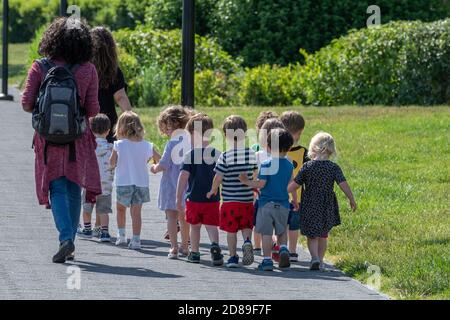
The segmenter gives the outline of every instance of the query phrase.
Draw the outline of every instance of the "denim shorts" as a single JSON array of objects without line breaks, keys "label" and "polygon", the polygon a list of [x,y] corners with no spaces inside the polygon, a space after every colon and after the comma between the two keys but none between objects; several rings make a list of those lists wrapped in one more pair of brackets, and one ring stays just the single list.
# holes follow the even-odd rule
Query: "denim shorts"
[{"label": "denim shorts", "polygon": [[117,202],[124,206],[129,207],[132,205],[140,205],[150,201],[149,188],[147,187],[140,187],[133,185],[129,186],[117,186],[116,188]]},{"label": "denim shorts", "polygon": [[299,211],[295,211],[293,210],[293,206],[291,203],[290,208],[288,222],[289,230],[291,231],[295,231],[300,230],[300,209]]}]

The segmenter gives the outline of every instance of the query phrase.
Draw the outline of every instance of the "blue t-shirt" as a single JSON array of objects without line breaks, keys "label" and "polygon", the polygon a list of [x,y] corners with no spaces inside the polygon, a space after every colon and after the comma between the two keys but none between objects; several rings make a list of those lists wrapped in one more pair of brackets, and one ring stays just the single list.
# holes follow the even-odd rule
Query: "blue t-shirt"
[{"label": "blue t-shirt", "polygon": [[216,202],[220,201],[220,197],[219,193],[209,199],[205,195],[210,191],[215,174],[214,168],[221,152],[211,147],[206,148],[196,148],[187,153],[181,169],[190,173],[186,195],[187,200],[195,202]]},{"label": "blue t-shirt", "polygon": [[289,209],[290,208],[289,195],[287,189],[293,174],[293,164],[286,158],[270,158],[262,163],[258,178],[260,180],[265,180],[266,182],[265,187],[261,189],[258,206],[261,208],[266,204],[270,202],[274,202],[280,204]]}]

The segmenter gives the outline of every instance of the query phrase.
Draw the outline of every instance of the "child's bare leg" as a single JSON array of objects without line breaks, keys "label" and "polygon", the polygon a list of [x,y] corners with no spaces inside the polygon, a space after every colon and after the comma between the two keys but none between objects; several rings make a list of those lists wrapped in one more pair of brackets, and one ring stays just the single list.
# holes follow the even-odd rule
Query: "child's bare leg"
[{"label": "child's bare leg", "polygon": [[242,232],[243,239],[245,242],[248,238],[250,240],[252,236],[252,229],[250,229],[246,228],[248,229],[243,229]]},{"label": "child's bare leg", "polygon": [[142,221],[141,216],[142,205],[131,205],[131,210],[130,208],[132,222],[132,226],[133,236],[140,236],[141,232]]},{"label": "child's bare leg", "polygon": [[85,224],[89,223],[89,224],[91,223],[92,215],[91,213],[87,212],[83,212],[83,223]]},{"label": "child's bare leg", "polygon": [[116,209],[117,207],[117,227],[120,229],[125,229],[126,225],[126,207],[121,204],[117,202]]},{"label": "child's bare leg", "polygon": [[290,252],[295,253],[297,250],[297,246],[299,235],[299,230],[289,230],[288,234],[289,250]]},{"label": "child's bare leg", "polygon": [[99,219],[100,221],[101,227],[108,227],[109,225],[109,215],[105,213],[99,213],[101,214],[97,214],[99,215]]},{"label": "child's bare leg", "polygon": [[319,242],[317,238],[309,238],[309,236],[307,239],[307,243],[310,254],[313,260],[314,259],[318,259],[319,257],[318,246],[319,248]]},{"label": "child's bare leg", "polygon": [[287,235],[288,233],[287,228],[286,230],[283,234],[277,235],[277,241],[279,245],[287,245]]},{"label": "child's bare leg", "polygon": [[193,252],[199,252],[200,238],[200,232],[202,224],[197,224],[195,225],[190,225],[190,229],[191,247]]},{"label": "child's bare leg", "polygon": [[188,251],[189,243],[189,230],[190,228],[188,223],[186,222],[185,217],[185,213],[184,211],[182,212],[178,212],[178,219],[180,227],[181,239],[181,246],[183,249],[183,250],[187,252]]},{"label": "child's bare leg", "polygon": [[207,231],[210,241],[215,243],[219,244],[219,231],[217,226],[209,225],[205,225],[205,227]]},{"label": "child's bare leg", "polygon": [[273,241],[272,236],[268,235],[262,235],[262,243],[263,255],[265,258],[269,258],[271,257],[272,249],[272,245]]},{"label": "child's bare leg", "polygon": [[99,213],[96,212],[95,227],[100,227],[101,225],[101,219]]},{"label": "child's bare leg", "polygon": [[236,256],[237,252],[237,233],[232,233],[228,232],[227,235],[227,241],[229,253],[231,257]]},{"label": "child's bare leg", "polygon": [[318,255],[321,263],[323,263],[323,261],[327,247],[327,238],[319,238],[318,241]]},{"label": "child's bare leg", "polygon": [[171,245],[171,250],[173,250],[177,251],[178,249],[178,241],[177,237],[178,229],[177,223],[178,217],[178,211],[172,210],[166,210],[167,224],[167,228]]},{"label": "child's bare leg", "polygon": [[254,238],[254,244],[255,248],[261,248],[262,244],[262,235],[260,233],[254,232],[253,236]]}]

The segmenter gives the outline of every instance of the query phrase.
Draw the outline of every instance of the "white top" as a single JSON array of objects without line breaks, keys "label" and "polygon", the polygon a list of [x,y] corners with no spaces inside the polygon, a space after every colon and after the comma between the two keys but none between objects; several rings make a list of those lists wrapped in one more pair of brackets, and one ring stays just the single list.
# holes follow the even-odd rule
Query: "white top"
[{"label": "white top", "polygon": [[149,169],[148,162],[153,156],[153,144],[144,140],[137,142],[126,139],[114,141],[114,150],[117,152],[118,156],[117,166],[115,170],[115,186],[129,186],[134,185],[140,187],[149,187]]},{"label": "white top", "polygon": [[114,179],[114,170],[110,166],[110,158],[113,148],[113,144],[109,143],[106,139],[102,138],[96,138],[97,147],[96,148],[96,154],[97,160],[99,167],[100,175],[101,179],[102,195],[110,195],[112,192],[112,187]]}]

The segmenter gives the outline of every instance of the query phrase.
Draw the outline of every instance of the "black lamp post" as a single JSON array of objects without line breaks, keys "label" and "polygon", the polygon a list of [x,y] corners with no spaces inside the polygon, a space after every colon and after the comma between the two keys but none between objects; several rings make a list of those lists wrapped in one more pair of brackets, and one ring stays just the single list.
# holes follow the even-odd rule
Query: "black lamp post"
[{"label": "black lamp post", "polygon": [[0,94],[0,100],[8,100],[13,101],[13,96],[8,94],[8,41],[9,11],[9,7],[8,0],[3,0],[3,18],[2,51],[2,90]]},{"label": "black lamp post", "polygon": [[62,17],[67,16],[67,11],[68,5],[67,0],[60,0],[60,16]]},{"label": "black lamp post", "polygon": [[194,107],[194,66],[195,44],[195,33],[194,29],[195,9],[195,0],[183,0],[183,8],[182,31],[182,71],[181,75],[182,79],[182,83],[181,102],[182,106]]}]

